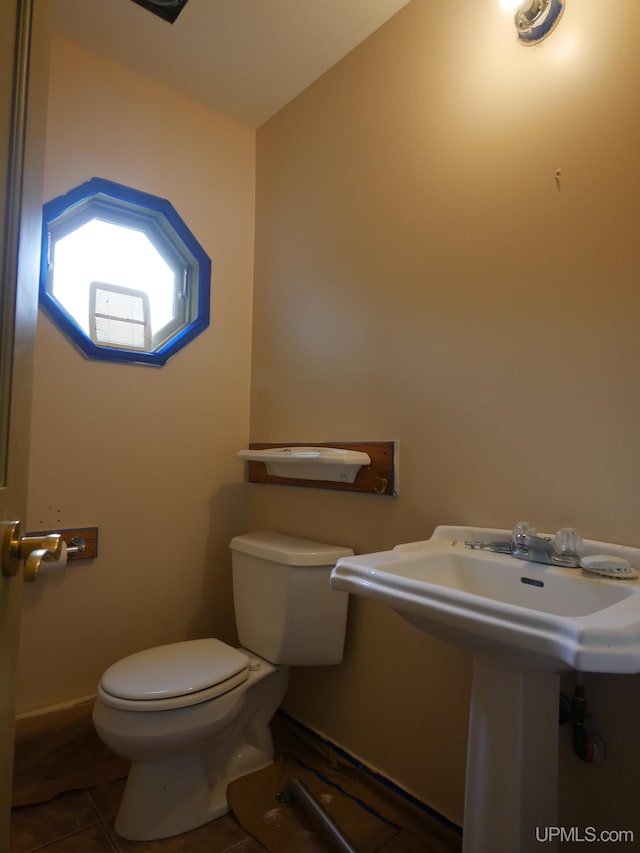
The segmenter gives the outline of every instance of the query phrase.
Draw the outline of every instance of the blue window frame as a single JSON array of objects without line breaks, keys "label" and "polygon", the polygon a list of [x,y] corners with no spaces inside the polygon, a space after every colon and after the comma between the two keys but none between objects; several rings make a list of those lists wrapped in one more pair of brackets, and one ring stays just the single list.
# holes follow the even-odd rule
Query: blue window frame
[{"label": "blue window frame", "polygon": [[96,359],[147,364],[160,366],[209,326],[211,260],[169,201],[101,178],[92,179],[44,205],[40,286],[40,305],[62,331],[86,356]]}]

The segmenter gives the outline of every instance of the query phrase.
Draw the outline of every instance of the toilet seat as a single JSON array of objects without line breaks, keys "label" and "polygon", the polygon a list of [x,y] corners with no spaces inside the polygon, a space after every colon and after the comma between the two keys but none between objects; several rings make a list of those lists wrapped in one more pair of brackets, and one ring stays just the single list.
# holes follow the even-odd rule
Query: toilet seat
[{"label": "toilet seat", "polygon": [[115,663],[104,673],[97,693],[107,705],[125,710],[149,711],[181,708],[211,700],[228,692],[248,680],[249,660],[247,655],[218,640],[210,638],[170,644],[149,649],[131,655]]}]

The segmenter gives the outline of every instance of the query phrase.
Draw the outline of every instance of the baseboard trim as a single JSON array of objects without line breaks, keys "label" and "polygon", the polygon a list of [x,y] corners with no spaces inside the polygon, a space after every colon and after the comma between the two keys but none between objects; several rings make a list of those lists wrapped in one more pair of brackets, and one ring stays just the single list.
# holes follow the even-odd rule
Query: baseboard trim
[{"label": "baseboard trim", "polygon": [[12,805],[17,806],[46,802],[64,791],[89,788],[104,784],[126,776],[129,766],[127,762],[115,756],[98,738],[92,723],[91,715],[95,696],[89,696],[70,702],[20,714],[16,723]]},{"label": "baseboard trim", "polygon": [[20,725],[23,721],[46,715],[77,708],[79,706],[92,705],[96,698],[96,694],[90,694],[75,699],[47,706],[20,712],[16,717],[16,724]]}]

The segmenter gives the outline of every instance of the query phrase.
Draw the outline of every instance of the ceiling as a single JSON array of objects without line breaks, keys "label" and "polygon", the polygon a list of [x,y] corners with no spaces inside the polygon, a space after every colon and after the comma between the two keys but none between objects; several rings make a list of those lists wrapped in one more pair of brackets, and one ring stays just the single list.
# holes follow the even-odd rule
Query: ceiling
[{"label": "ceiling", "polygon": [[262,124],[403,7],[410,0],[189,0],[175,23],[170,24],[130,0],[53,0],[54,31],[135,71],[177,90],[239,122],[254,127]]}]

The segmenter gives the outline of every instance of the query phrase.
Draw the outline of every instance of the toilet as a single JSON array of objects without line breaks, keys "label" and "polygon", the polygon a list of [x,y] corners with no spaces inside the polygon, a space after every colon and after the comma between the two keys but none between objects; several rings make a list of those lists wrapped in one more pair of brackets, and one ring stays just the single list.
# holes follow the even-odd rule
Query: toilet
[{"label": "toilet", "polygon": [[102,676],[93,711],[93,722],[99,738],[115,753],[132,763],[115,825],[116,832],[126,840],[154,840],[180,834],[217,818],[229,811],[226,790],[230,781],[272,763],[273,747],[269,725],[286,692],[289,665],[331,665],[341,662],[346,628],[348,594],[330,589],[329,573],[339,558],[354,554],[350,549],[267,531],[236,536],[231,542],[234,604],[240,649],[211,638],[183,641],[138,652],[113,664]]}]

